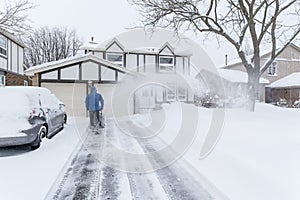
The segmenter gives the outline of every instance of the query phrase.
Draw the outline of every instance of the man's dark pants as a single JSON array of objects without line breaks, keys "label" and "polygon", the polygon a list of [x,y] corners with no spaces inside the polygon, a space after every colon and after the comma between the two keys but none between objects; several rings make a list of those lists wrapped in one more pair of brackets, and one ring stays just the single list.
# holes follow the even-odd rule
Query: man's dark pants
[{"label": "man's dark pants", "polygon": [[99,122],[100,121],[99,116],[99,110],[95,110],[97,111],[89,111],[90,123],[91,126],[96,126]]}]

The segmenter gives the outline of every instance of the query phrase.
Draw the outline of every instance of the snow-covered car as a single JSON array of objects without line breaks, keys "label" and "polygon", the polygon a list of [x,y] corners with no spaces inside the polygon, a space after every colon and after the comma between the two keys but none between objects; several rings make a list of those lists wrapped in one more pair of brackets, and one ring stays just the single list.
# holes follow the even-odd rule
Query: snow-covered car
[{"label": "snow-covered car", "polygon": [[29,144],[32,149],[37,149],[40,145],[43,138],[50,138],[64,128],[64,123],[66,123],[67,116],[65,111],[64,104],[55,97],[48,89],[39,87],[10,86],[0,88],[0,147],[15,146]]}]

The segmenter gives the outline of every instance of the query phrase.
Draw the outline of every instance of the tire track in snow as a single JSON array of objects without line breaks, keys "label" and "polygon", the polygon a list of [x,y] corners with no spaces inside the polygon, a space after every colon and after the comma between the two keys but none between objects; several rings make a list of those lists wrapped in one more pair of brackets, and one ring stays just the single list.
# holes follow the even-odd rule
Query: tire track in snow
[{"label": "tire track in snow", "polygon": [[[156,170],[155,173],[161,184],[169,199],[180,200],[188,200],[197,199],[206,200],[210,200],[214,199],[210,193],[206,191],[200,183],[190,174],[182,167],[178,161],[177,161],[172,164],[161,169]],[[145,153],[154,152],[166,145],[157,138],[158,137],[154,137],[149,139],[136,139],[136,140],[144,151]],[[165,163],[164,155],[155,154],[155,156],[150,157],[151,154],[148,154],[149,160],[153,166],[160,166]],[[123,124],[122,128],[126,129],[134,135],[140,135],[145,134],[143,133],[137,133],[133,125],[129,122]],[[147,136],[152,134],[145,133]],[[145,132],[148,130],[144,129]]]},{"label": "tire track in snow", "polygon": [[57,200],[74,199],[98,199],[99,192],[97,191],[99,186],[98,180],[100,175],[99,170],[99,165],[91,151],[86,150],[92,146],[95,150],[99,148],[99,144],[95,144],[94,140],[99,138],[99,135],[96,135],[88,131],[84,143],[86,146],[82,145],[79,149],[77,153],[76,153],[67,169],[65,169],[65,172],[57,188],[52,196],[47,195],[52,199]]},{"label": "tire track in snow", "polygon": [[[164,191],[154,173],[127,173],[126,169],[122,168],[125,172],[119,172],[127,177],[127,181],[129,185],[130,191],[130,199],[144,199],[151,200],[168,199]],[[113,138],[114,141],[112,141],[117,147],[125,151],[137,154],[144,152],[140,146],[135,139],[123,133],[115,126],[114,122],[111,121],[111,126],[114,127],[114,131],[111,131],[107,137]],[[121,166],[126,167],[129,161],[122,155],[118,161]],[[122,191],[125,192],[127,191]],[[128,199],[128,194],[127,197]]]}]

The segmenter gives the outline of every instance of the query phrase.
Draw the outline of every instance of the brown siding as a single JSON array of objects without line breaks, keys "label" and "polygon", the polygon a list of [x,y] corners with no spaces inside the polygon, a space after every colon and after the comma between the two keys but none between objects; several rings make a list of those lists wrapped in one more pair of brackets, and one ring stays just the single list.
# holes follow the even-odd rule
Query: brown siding
[{"label": "brown siding", "polygon": [[[277,61],[277,76],[271,76],[267,74],[269,70],[267,70],[263,73],[261,77],[262,77],[269,80],[271,84],[272,83],[280,79],[295,72],[300,72],[300,51],[292,46],[288,46],[278,57],[276,63]],[[228,69],[237,70],[247,72],[242,64],[243,63],[239,63],[228,67]],[[261,57],[261,65],[263,65],[267,60],[270,56],[270,54],[267,54]],[[286,59],[289,61],[284,61],[279,59]]]},{"label": "brown siding", "polygon": [[29,80],[29,78],[25,76],[20,75],[13,73],[7,72],[6,75],[6,86],[23,86],[24,84],[24,80],[28,81],[28,85],[31,85],[31,80]]},{"label": "brown siding", "polygon": [[272,88],[271,91],[270,101],[273,103],[275,103],[279,101],[281,99],[286,99],[289,107],[291,107],[297,99],[298,100],[299,100],[300,88]]}]

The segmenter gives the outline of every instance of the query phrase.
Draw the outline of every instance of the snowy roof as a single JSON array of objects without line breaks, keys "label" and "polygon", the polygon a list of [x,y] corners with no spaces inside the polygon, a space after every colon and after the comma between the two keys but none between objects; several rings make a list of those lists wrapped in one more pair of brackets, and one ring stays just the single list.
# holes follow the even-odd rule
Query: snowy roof
[{"label": "snowy roof", "polygon": [[[248,81],[248,74],[245,72],[240,71],[236,70],[222,69],[218,69],[219,76],[226,80],[231,82],[238,83],[247,83]],[[259,82],[262,84],[269,84],[269,80],[262,78],[260,78]]]},{"label": "snowy roof", "polygon": [[25,44],[18,39],[16,37],[14,34],[10,33],[7,31],[1,28],[0,29],[0,34],[1,34],[6,37],[8,38],[17,44],[22,47],[25,47]]},{"label": "snowy roof", "polygon": [[289,75],[274,82],[267,87],[275,88],[279,88],[283,87],[281,88],[288,87],[300,87],[300,72],[296,72],[294,73]]},{"label": "snowy roof", "polygon": [[25,71],[25,74],[29,76],[33,76],[35,73],[39,73],[45,71],[51,70],[69,65],[75,64],[80,62],[89,61],[93,61],[99,63],[100,63],[106,66],[117,70],[122,72],[127,73],[134,75],[137,75],[137,73],[132,72],[123,67],[121,67],[117,65],[106,60],[100,58],[96,56],[89,54],[82,54],[84,55],[79,55],[60,60],[56,61],[49,62],[35,66],[31,67]]},{"label": "snowy roof", "polygon": [[149,30],[139,29],[133,29],[135,30],[128,31],[120,34],[98,45],[92,45],[88,41],[81,49],[94,50],[104,51],[112,42],[116,41],[122,47],[123,47],[125,52],[144,53],[152,53],[158,54],[161,49],[168,43],[174,50],[174,53],[178,55],[185,55],[187,56],[193,54],[190,50],[189,45],[194,42],[188,38],[182,35],[178,35],[173,32],[162,29]]},{"label": "snowy roof", "polygon": [[[240,58],[236,58],[236,59],[229,61],[230,62],[226,65],[221,65],[217,67],[219,68],[229,68],[235,65],[242,64],[242,62]],[[279,58],[274,59],[277,61],[288,61],[297,62],[300,60],[296,59],[291,59]],[[271,54],[271,51],[270,50],[266,50],[261,52],[261,57],[268,56],[266,55]],[[300,49],[296,44],[290,43],[292,44],[288,45],[298,50],[299,52],[300,50]],[[247,58],[249,60],[254,56],[252,55],[248,55]]]},{"label": "snowy roof", "polygon": [[147,29],[149,30],[141,29],[135,29],[128,31],[122,33],[98,45],[97,50],[100,51],[105,51],[108,44],[115,40],[117,40],[124,48],[124,52],[133,53],[149,54],[158,55],[162,48],[169,44],[174,54],[180,56],[190,56],[191,68],[191,76],[195,76],[202,69],[216,68],[214,63],[204,49],[196,42],[190,39],[186,36],[178,33],[176,33],[172,30],[169,30],[158,28],[154,29]]}]

